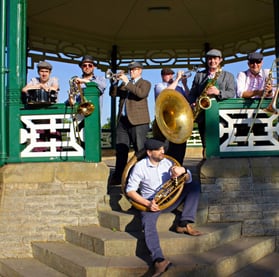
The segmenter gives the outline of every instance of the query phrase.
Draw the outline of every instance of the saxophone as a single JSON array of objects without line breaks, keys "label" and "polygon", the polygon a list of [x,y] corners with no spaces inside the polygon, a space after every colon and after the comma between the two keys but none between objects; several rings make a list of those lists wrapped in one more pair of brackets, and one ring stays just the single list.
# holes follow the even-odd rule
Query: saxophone
[{"label": "saxophone", "polygon": [[206,110],[210,108],[211,108],[211,99],[207,94],[208,89],[211,87],[216,85],[216,82],[221,73],[221,68],[219,68],[215,74],[214,78],[210,79],[201,94],[197,99],[194,106],[193,110],[194,122],[198,116],[201,112],[202,110]]}]

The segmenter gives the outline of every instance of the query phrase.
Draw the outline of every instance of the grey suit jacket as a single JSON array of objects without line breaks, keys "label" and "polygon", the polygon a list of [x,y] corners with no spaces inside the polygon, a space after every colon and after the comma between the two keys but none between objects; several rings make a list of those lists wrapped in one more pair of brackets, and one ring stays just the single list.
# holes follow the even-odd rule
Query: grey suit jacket
[{"label": "grey suit jacket", "polygon": [[[235,98],[236,96],[236,86],[234,77],[232,73],[226,71],[222,71],[219,77],[218,77],[216,86],[220,91],[220,95],[215,99],[220,100],[230,98]],[[196,102],[196,100],[201,94],[205,88],[207,84],[207,79],[208,73],[205,69],[204,71],[198,72],[195,76],[192,85],[192,87],[189,94],[188,99],[191,104]]]},{"label": "grey suit jacket", "polygon": [[141,78],[134,85],[131,81],[125,86],[118,86],[120,87],[114,86],[110,92],[110,96],[115,97],[117,96],[120,97],[118,119],[120,118],[122,111],[124,103],[125,101],[127,116],[131,124],[134,125],[148,124],[150,122],[150,118],[148,106],[148,97],[150,90],[151,86],[150,82]]}]

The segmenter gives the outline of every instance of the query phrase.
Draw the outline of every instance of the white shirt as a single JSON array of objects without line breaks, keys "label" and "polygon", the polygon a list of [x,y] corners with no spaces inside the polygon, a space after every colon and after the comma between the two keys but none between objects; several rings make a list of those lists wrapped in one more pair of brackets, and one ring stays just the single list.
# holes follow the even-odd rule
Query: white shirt
[{"label": "white shirt", "polygon": [[[258,75],[253,75],[249,69],[248,70],[238,73],[237,78],[237,97],[242,97],[244,91],[245,92],[246,91],[263,90],[265,86],[265,81],[269,74],[269,69],[261,69],[261,70]],[[255,96],[252,98],[258,98],[261,96]]]},{"label": "white shirt", "polygon": [[[146,157],[135,164],[130,174],[126,188],[126,192],[132,191],[136,191],[139,189],[142,197],[146,199],[153,199],[155,194],[159,191],[163,184],[171,178],[171,174],[170,170],[174,163],[170,160],[165,158],[159,162],[160,163],[156,166],[151,163],[148,157]],[[192,177],[191,173],[188,169],[187,172],[190,177],[187,183],[192,183]]]}]

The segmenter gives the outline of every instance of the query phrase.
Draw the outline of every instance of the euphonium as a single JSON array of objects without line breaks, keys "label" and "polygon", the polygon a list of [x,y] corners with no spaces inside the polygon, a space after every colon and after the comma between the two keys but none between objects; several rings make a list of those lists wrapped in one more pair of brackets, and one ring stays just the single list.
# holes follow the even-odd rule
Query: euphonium
[{"label": "euphonium", "polygon": [[[165,182],[155,195],[154,198],[155,201],[161,210],[163,210],[174,204],[182,192],[187,177],[187,173],[185,173],[176,178],[172,178]],[[130,172],[133,167],[137,161],[143,157],[137,157],[135,154],[128,162],[124,170],[122,177],[122,192],[128,199],[132,205],[132,206],[141,211],[147,211],[147,207],[144,206],[128,198],[126,194],[126,187]],[[165,155],[165,158],[171,160],[175,165],[180,166],[180,165],[172,156]]]},{"label": "euphonium", "polygon": [[70,105],[73,106],[74,104],[74,97],[78,94],[80,94],[81,102],[78,106],[77,109],[77,113],[82,115],[86,117],[87,116],[91,115],[95,108],[93,104],[85,99],[82,89],[79,83],[77,85],[75,82],[75,78],[76,80],[77,76],[75,76],[71,78],[69,82],[70,86],[69,98],[68,100]]},{"label": "euphonium", "polygon": [[210,108],[211,108],[211,99],[207,94],[208,89],[213,86],[215,86],[217,80],[221,73],[221,68],[219,68],[219,69],[215,74],[214,78],[210,79],[209,80],[206,86],[199,97],[197,99],[193,108],[193,112],[194,120],[196,120],[196,119],[201,112],[202,110],[206,110]]}]

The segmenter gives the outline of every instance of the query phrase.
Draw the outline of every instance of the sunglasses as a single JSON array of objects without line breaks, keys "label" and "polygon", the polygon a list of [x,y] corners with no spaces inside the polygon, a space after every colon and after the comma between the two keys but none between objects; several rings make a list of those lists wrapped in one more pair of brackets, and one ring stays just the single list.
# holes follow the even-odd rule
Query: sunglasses
[{"label": "sunglasses", "polygon": [[259,64],[263,61],[261,60],[249,60],[249,64],[256,64],[254,63]]},{"label": "sunglasses", "polygon": [[82,64],[83,69],[84,68],[87,67],[92,68],[93,66],[93,64]]}]

